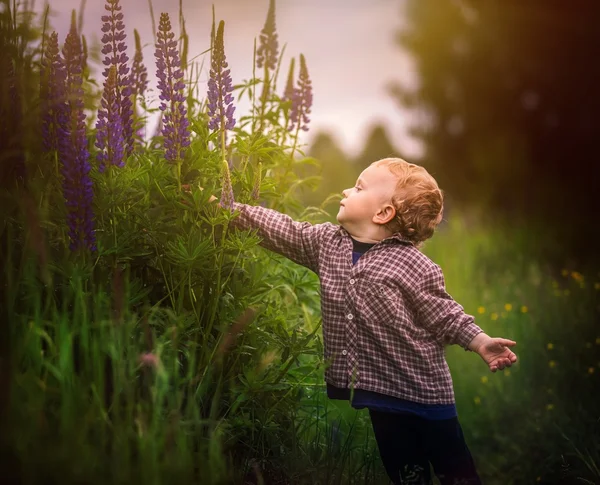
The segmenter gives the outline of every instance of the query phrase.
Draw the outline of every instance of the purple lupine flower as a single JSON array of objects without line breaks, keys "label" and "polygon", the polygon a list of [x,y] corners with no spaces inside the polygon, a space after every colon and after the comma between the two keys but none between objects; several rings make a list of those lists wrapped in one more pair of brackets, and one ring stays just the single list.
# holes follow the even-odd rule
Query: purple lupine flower
[{"label": "purple lupine flower", "polygon": [[46,152],[60,151],[59,142],[64,141],[66,136],[64,132],[67,128],[67,111],[65,87],[66,79],[65,65],[60,54],[57,32],[53,32],[48,39],[46,50],[41,66],[40,98],[41,102],[42,136],[43,147]]},{"label": "purple lupine flower", "polygon": [[304,131],[308,131],[308,124],[310,120],[307,114],[310,114],[313,100],[312,89],[312,84],[308,72],[304,56],[300,54],[300,70],[298,82],[298,86],[294,91],[290,113],[290,125],[289,130],[296,128]]},{"label": "purple lupine flower", "polygon": [[64,139],[60,141],[59,148],[61,155],[63,171],[63,189],[67,211],[67,221],[69,226],[70,248],[74,251],[81,248],[87,248],[95,252],[95,238],[92,206],[93,198],[92,182],[89,176],[90,166],[87,145],[82,82],[82,49],[80,37],[73,18],[63,49],[66,76],[67,126],[63,133]]},{"label": "purple lupine flower", "polygon": [[143,58],[140,37],[138,31],[134,28],[135,46],[135,52],[131,72],[131,79],[130,84],[132,96],[136,97],[138,96],[143,97],[148,86],[147,73],[147,69],[143,62]]},{"label": "purple lupine flower", "polygon": [[99,171],[104,172],[106,165],[114,165],[120,167],[124,167],[124,151],[123,128],[121,116],[117,99],[118,88],[117,85],[117,69],[115,65],[111,65],[107,78],[104,84],[104,89],[101,101],[101,107],[98,111],[98,117],[96,125],[97,133],[95,145],[99,150],[97,157],[99,164]]},{"label": "purple lupine flower", "polygon": [[257,55],[256,62],[257,67],[262,68],[264,64],[269,69],[273,70],[276,68],[278,57],[278,36],[276,31],[275,14],[275,0],[270,0],[269,9],[265,23],[260,35],[260,44],[256,54]]},{"label": "purple lupine flower", "polygon": [[163,112],[162,121],[162,134],[164,138],[165,158],[172,163],[183,159],[187,148],[190,144],[190,133],[185,102],[183,74],[180,58],[173,32],[172,31],[168,13],[161,13],[155,54],[157,67],[158,87],[161,93],[159,97],[161,101],[160,108]]},{"label": "purple lupine flower", "polygon": [[126,37],[122,9],[118,0],[108,0],[104,8],[110,13],[101,17],[103,25],[101,30],[104,34],[101,40],[104,45],[101,52],[105,55],[103,63],[106,67],[103,72],[103,76],[107,79],[111,66],[116,66],[116,86],[115,90],[116,102],[119,109],[123,130],[124,148],[125,158],[133,152],[134,142],[133,113],[131,95],[131,80],[129,76],[130,69],[127,63],[129,59],[126,53],[127,48],[125,42]]},{"label": "purple lupine flower", "polygon": [[235,109],[233,105],[233,89],[232,80],[226,59],[224,48],[224,42],[223,38],[224,30],[224,21],[220,21],[214,43],[211,63],[210,78],[208,82],[208,105],[209,129],[214,130],[218,129],[223,131],[233,129],[236,120],[233,117]]},{"label": "purple lupine flower", "polygon": [[283,101],[291,101],[294,99],[295,89],[294,85],[295,79],[295,58],[291,58],[290,67],[288,73],[287,81],[285,90],[283,96]]},{"label": "purple lupine flower", "polygon": [[234,196],[231,179],[229,164],[226,160],[222,160],[222,188],[220,202],[220,206],[229,210],[233,212],[234,202]]}]

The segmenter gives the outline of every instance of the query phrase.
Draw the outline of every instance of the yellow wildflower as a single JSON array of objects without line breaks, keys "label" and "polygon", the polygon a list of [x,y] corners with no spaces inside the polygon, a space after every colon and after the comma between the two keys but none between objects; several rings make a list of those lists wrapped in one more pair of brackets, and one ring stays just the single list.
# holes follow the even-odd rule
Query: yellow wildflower
[{"label": "yellow wildflower", "polygon": [[600,282],[596,282],[594,285],[594,287],[596,290],[600,290]]},{"label": "yellow wildflower", "polygon": [[595,372],[595,368],[593,367],[589,367],[588,369],[588,373],[591,374],[593,374]]},{"label": "yellow wildflower", "polygon": [[550,368],[554,368],[557,364],[556,361],[552,360],[549,361],[549,366]]},{"label": "yellow wildflower", "polygon": [[486,384],[488,381],[488,377],[486,376],[482,376],[481,378],[481,382],[484,384]]},{"label": "yellow wildflower", "polygon": [[566,296],[569,296],[570,295],[570,291],[569,289],[565,289],[563,294]]},{"label": "yellow wildflower", "polygon": [[557,281],[553,280],[552,283],[552,288],[556,289],[557,287],[558,289],[559,285]]},{"label": "yellow wildflower", "polygon": [[528,307],[524,305],[520,307],[522,308],[520,309],[522,313],[527,313],[528,311]]},{"label": "yellow wildflower", "polygon": [[561,274],[563,277],[567,277],[569,275],[569,271],[567,269],[563,269],[561,272]]},{"label": "yellow wildflower", "polygon": [[485,307],[481,306],[479,306],[477,310],[478,313],[480,314],[484,314],[485,312]]},{"label": "yellow wildflower", "polygon": [[508,312],[510,312],[512,309],[512,304],[508,303],[507,302],[504,306],[505,310]]},{"label": "yellow wildflower", "polygon": [[510,369],[505,369],[504,371],[504,375],[508,377],[509,375],[510,377],[511,373]]},{"label": "yellow wildflower", "polygon": [[582,282],[584,280],[584,276],[580,273],[576,271],[572,271],[574,272],[571,272],[571,275],[574,280],[578,282]]},{"label": "yellow wildflower", "polygon": [[491,320],[497,320],[498,318],[498,314],[494,312],[495,313],[492,313],[490,317],[491,317]]},{"label": "yellow wildflower", "polygon": [[596,344],[599,345],[600,345],[600,337],[597,337],[595,341]]},{"label": "yellow wildflower", "polygon": [[547,348],[548,350],[552,350],[554,347],[553,342],[552,344],[551,342],[547,344]]},{"label": "yellow wildflower", "polygon": [[550,405],[549,403],[546,407],[546,408],[549,412],[550,411],[554,409],[554,405],[550,403]]},{"label": "yellow wildflower", "polygon": [[481,402],[481,398],[478,396],[477,395],[474,399],[474,403],[477,405],[479,405]]}]

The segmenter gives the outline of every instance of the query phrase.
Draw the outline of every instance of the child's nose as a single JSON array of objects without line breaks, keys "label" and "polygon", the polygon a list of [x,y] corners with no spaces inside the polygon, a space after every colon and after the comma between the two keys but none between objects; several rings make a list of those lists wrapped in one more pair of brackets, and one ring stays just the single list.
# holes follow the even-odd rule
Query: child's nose
[{"label": "child's nose", "polygon": [[343,196],[347,198],[348,196],[347,192],[351,189],[344,189],[342,192]]}]

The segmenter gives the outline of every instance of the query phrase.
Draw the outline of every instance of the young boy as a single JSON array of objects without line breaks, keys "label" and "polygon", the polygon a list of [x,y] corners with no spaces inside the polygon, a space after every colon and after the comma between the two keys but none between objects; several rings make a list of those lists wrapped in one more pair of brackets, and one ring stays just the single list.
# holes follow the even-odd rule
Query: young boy
[{"label": "young boy", "polygon": [[344,190],[337,218],[340,225],[298,222],[274,210],[236,203],[233,208],[240,213],[234,223],[240,229],[257,229],[263,246],[313,270],[320,278],[325,360],[330,363],[325,374],[328,396],[333,399],[350,399],[355,408],[368,408],[383,463],[392,483],[430,483],[430,462],[443,485],[459,483],[481,484],[457,418],[451,375],[444,356],[444,344],[457,344],[480,355],[493,372],[513,364],[518,359],[510,349],[516,342],[486,335],[451,297],[446,291],[442,270],[418,249],[425,240],[431,237],[442,218],[443,196],[434,178],[423,168],[400,159],[384,159],[374,163],[362,172],[354,188]]}]

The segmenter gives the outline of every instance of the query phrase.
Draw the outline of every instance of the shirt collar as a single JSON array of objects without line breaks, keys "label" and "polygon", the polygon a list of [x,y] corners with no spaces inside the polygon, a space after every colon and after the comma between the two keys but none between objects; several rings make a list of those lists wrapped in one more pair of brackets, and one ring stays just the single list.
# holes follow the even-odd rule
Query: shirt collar
[{"label": "shirt collar", "polygon": [[[398,233],[396,233],[391,236],[379,242],[381,243],[386,242],[393,242],[410,245],[414,245],[414,243],[405,237]],[[342,236],[347,237],[351,244],[351,236],[342,226],[338,226],[338,230]]]}]

